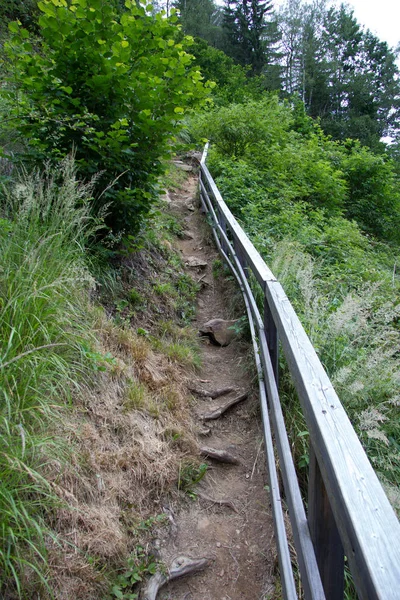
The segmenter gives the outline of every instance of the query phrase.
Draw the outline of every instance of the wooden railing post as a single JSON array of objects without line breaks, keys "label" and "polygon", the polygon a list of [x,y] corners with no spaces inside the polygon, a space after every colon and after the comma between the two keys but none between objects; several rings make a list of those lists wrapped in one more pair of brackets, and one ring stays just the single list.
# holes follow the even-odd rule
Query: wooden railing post
[{"label": "wooden railing post", "polygon": [[309,458],[308,510],[308,517],[309,527],[322,582],[327,600],[343,600],[344,588],[344,553],[342,544],[318,463],[312,446],[310,443]]},{"label": "wooden railing post", "polygon": [[248,267],[245,255],[244,256],[243,250],[241,245],[235,237],[234,239],[234,250],[237,257],[247,279],[248,277]]},{"label": "wooden railing post", "polygon": [[[226,222],[224,215],[219,206],[217,210],[218,220],[220,225],[225,234],[227,233]],[[222,237],[221,239],[221,246],[224,252],[226,253],[230,252],[224,239]]]},{"label": "wooden railing post", "polygon": [[264,324],[266,337],[269,351],[274,374],[277,387],[279,387],[279,345],[278,334],[276,326],[270,309],[266,298],[264,298]]}]

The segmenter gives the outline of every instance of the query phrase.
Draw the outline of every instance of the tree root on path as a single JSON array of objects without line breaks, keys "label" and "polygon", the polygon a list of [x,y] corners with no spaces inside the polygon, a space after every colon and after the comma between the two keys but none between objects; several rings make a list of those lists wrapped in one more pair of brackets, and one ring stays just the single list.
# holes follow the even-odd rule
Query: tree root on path
[{"label": "tree root on path", "polygon": [[248,397],[249,393],[247,392],[243,394],[236,397],[229,401],[225,404],[211,412],[207,413],[202,416],[203,420],[212,420],[217,419],[221,416],[228,410],[232,407],[239,403],[243,401]]},{"label": "tree root on path", "polygon": [[228,452],[224,450],[218,450],[213,448],[207,447],[200,447],[200,454],[205,457],[213,459],[220,462],[237,465],[241,464],[239,459]]},{"label": "tree root on path", "polygon": [[217,500],[210,497],[200,492],[196,491],[197,496],[201,499],[211,503],[216,504],[220,506],[226,506],[228,507],[236,513],[238,513],[239,512],[233,502],[229,500]]},{"label": "tree root on path", "polygon": [[218,389],[211,391],[209,391],[192,387],[188,387],[189,391],[201,397],[214,399],[227,394],[233,391],[235,391],[235,388],[231,387],[229,387]]},{"label": "tree root on path", "polygon": [[167,583],[183,576],[194,574],[204,569],[210,565],[212,559],[206,558],[199,558],[195,559],[185,556],[178,556],[173,560],[167,573],[156,572],[148,581],[141,595],[142,600],[156,600],[160,588]]}]

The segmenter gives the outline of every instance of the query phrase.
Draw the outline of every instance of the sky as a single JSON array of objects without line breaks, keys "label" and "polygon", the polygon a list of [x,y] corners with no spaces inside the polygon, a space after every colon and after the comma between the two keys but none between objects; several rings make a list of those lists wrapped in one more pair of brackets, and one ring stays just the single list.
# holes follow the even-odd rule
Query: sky
[{"label": "sky", "polygon": [[349,0],[348,4],[354,8],[354,15],[359,23],[372,31],[380,40],[388,42],[390,47],[396,47],[400,42],[400,0]]},{"label": "sky", "polygon": [[[389,46],[392,48],[396,47],[400,42],[400,0],[344,0],[344,3],[349,4],[354,10],[354,15],[359,23],[372,31],[380,40],[388,42]],[[273,5],[277,8],[284,3],[284,0],[273,0]],[[338,0],[332,4],[340,5],[341,0]]]}]

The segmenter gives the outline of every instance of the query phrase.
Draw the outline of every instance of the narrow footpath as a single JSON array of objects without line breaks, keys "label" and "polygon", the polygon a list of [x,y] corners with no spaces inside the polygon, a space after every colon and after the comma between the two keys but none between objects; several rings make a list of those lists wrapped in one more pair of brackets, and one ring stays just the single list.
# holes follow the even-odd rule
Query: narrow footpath
[{"label": "narrow footpath", "polygon": [[[225,347],[213,343],[209,336],[200,337],[202,367],[187,390],[194,398],[192,408],[194,420],[198,425],[198,447],[227,452],[230,458],[237,459],[237,464],[225,464],[210,458],[203,458],[210,468],[196,489],[197,497],[182,507],[172,507],[176,524],[175,533],[160,551],[167,565],[176,555],[185,555],[193,558],[204,557],[211,559],[209,566],[200,573],[176,580],[161,589],[157,598],[164,600],[276,600],[280,597],[277,573],[277,561],[271,513],[266,485],[265,460],[257,389],[251,345],[237,336]],[[197,177],[190,175],[183,190],[170,194],[170,209],[184,224],[185,232],[178,244],[188,273],[202,285],[198,296],[196,328],[204,331],[204,324],[214,319],[235,320],[246,315],[236,285],[222,274],[219,255],[214,245],[211,231],[199,209],[197,198]],[[218,418],[204,421],[205,416],[245,393],[249,395]],[[219,390],[223,388],[233,388],[231,392],[214,399],[200,396],[200,392]],[[236,330],[229,329],[230,334]]]}]

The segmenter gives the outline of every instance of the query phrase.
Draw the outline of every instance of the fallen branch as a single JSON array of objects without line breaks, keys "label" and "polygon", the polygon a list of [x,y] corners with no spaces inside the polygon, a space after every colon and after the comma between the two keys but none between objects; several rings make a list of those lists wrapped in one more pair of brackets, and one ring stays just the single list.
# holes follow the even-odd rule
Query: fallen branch
[{"label": "fallen branch", "polygon": [[200,454],[205,457],[213,459],[220,462],[237,465],[240,464],[240,460],[228,452],[224,450],[218,450],[213,448],[207,447],[200,447]]},{"label": "fallen branch", "polygon": [[214,399],[227,394],[233,391],[235,391],[235,388],[231,387],[229,387],[218,389],[211,391],[209,391],[192,387],[188,387],[189,391],[201,397]]},{"label": "fallen branch", "polygon": [[146,585],[142,594],[142,600],[156,600],[159,589],[167,583],[183,576],[194,574],[204,569],[209,566],[211,560],[207,558],[202,558],[194,559],[184,556],[179,556],[173,560],[167,573],[157,572],[150,578]]},{"label": "fallen branch", "polygon": [[211,412],[203,415],[203,420],[213,420],[218,418],[224,414],[227,410],[239,403],[245,400],[248,396],[248,392],[244,393],[231,400],[225,404]]},{"label": "fallen branch", "polygon": [[210,497],[200,492],[196,491],[196,493],[199,498],[209,502],[213,504],[216,504],[220,506],[226,506],[230,508],[236,513],[238,513],[238,511],[235,506],[233,502],[229,500],[217,500]]}]

